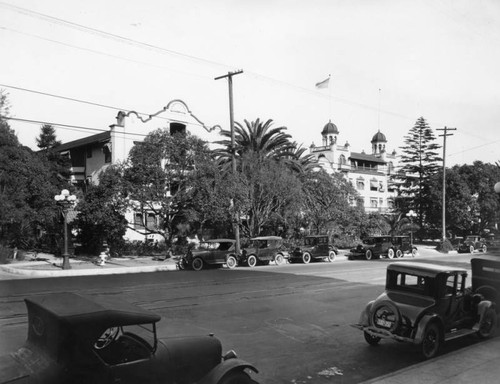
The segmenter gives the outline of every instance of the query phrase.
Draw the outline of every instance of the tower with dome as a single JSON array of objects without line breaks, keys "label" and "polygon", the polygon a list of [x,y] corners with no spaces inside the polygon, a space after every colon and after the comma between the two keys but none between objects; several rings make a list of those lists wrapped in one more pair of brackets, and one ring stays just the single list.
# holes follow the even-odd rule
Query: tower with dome
[{"label": "tower with dome", "polygon": [[[391,176],[396,172],[400,157],[395,150],[389,153],[386,148],[388,142],[386,136],[379,130],[371,137],[371,153],[353,151],[347,140],[343,145],[339,141],[340,131],[336,125],[330,120],[323,128],[321,132],[322,140],[322,146],[317,146],[313,143],[310,147],[310,153],[317,159],[320,166],[330,174],[340,172],[348,179],[361,196],[366,212],[386,212],[394,206],[396,191],[392,189],[389,181]],[[356,200],[352,197],[350,204],[356,204]]]}]

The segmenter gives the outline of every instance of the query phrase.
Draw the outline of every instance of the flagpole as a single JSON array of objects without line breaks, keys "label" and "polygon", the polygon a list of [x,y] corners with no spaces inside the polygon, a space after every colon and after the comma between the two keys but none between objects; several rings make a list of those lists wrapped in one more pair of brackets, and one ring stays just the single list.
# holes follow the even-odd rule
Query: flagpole
[{"label": "flagpole", "polygon": [[330,108],[330,120],[332,117],[333,108],[332,103],[332,87],[330,86],[331,74],[329,74],[328,81],[329,94]]}]

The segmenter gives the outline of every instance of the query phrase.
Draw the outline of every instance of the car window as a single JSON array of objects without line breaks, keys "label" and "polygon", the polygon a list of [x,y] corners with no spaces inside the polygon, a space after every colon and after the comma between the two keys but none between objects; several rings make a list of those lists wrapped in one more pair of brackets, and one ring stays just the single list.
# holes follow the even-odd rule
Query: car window
[{"label": "car window", "polygon": [[457,280],[457,276],[455,275],[449,275],[446,281],[446,295],[451,295],[455,293],[457,289],[457,285],[456,284]]},{"label": "car window", "polygon": [[432,283],[428,277],[410,274],[398,272],[390,276],[389,288],[399,290],[407,291],[422,294],[428,295],[431,289],[430,287]]}]

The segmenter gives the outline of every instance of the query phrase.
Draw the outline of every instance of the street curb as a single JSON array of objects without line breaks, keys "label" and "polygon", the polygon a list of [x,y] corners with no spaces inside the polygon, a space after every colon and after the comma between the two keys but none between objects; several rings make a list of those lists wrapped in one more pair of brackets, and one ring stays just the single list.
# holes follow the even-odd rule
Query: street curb
[{"label": "street curb", "polygon": [[6,266],[0,266],[0,269],[6,272],[17,275],[22,275],[32,277],[54,277],[77,276],[102,275],[119,274],[133,273],[150,272],[173,271],[177,269],[176,265],[163,265],[159,266],[151,266],[129,267],[104,268],[100,269],[96,268],[90,269],[74,269],[53,271],[35,270],[27,270],[22,268]]}]

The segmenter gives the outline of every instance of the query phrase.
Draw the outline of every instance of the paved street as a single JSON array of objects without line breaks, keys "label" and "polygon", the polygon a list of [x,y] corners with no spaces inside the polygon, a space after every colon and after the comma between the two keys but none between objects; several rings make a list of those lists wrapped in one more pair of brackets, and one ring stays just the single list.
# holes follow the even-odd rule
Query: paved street
[{"label": "paved street", "polygon": [[[357,319],[366,302],[376,297],[383,289],[387,260],[366,261],[362,260],[349,261],[340,257],[335,262],[246,268],[213,270],[199,272],[183,271],[101,276],[66,277],[23,280],[18,279],[0,282],[0,352],[4,353],[18,346],[26,337],[26,319],[23,298],[28,295],[56,291],[70,291],[117,296],[160,314],[163,318],[159,325],[159,333],[164,335],[205,334],[212,332],[222,340],[224,349],[235,349],[239,356],[259,367],[258,381],[262,383],[307,383],[312,382],[359,383],[421,362],[420,354],[411,345],[387,342],[376,348],[369,347],[358,330],[350,327]],[[468,264],[471,255],[435,255],[433,262]],[[474,337],[446,344],[443,354],[477,342]],[[424,253],[415,260],[425,260]]]}]

